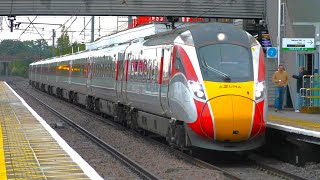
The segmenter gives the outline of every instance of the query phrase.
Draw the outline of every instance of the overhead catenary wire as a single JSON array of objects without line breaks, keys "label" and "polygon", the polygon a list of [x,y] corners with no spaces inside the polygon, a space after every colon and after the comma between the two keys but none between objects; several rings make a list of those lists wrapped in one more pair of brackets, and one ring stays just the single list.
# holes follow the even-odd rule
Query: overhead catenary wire
[{"label": "overhead catenary wire", "polygon": [[33,21],[32,23],[29,17],[28,18],[29,22],[30,20],[30,24],[32,24],[34,28],[35,28],[37,32],[41,37],[42,39],[46,41],[42,35],[40,33],[33,23]]},{"label": "overhead catenary wire", "polygon": [[63,25],[59,27],[55,30],[59,30],[58,29],[65,26],[67,22],[73,18],[73,16],[71,16],[67,21],[62,24]]},{"label": "overhead catenary wire", "polygon": [[77,19],[77,16],[68,27],[67,29],[66,27],[65,31],[64,29],[62,33],[66,33],[66,32]]},{"label": "overhead catenary wire", "polygon": [[86,28],[91,21],[93,19],[91,18],[85,26],[80,32],[79,35],[83,34],[82,33]]},{"label": "overhead catenary wire", "polygon": [[18,39],[19,41],[21,37],[30,26],[37,18],[39,16],[36,16],[27,27],[20,35]]}]

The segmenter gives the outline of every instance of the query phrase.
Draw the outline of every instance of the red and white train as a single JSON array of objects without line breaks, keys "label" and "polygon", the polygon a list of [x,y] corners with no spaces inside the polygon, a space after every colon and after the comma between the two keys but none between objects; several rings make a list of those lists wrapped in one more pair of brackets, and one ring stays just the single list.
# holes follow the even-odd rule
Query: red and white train
[{"label": "red and white train", "polygon": [[102,48],[40,61],[30,64],[30,84],[51,94],[77,104],[82,105],[95,112],[114,116],[115,120],[133,129],[155,133],[166,138],[168,143],[183,149],[190,147],[196,147],[224,151],[239,151],[257,148],[264,142],[264,135],[266,127],[267,97],[265,83],[264,57],[262,48],[255,38],[248,33],[229,24],[215,23],[206,23],[181,28],[122,43],[112,44]]}]

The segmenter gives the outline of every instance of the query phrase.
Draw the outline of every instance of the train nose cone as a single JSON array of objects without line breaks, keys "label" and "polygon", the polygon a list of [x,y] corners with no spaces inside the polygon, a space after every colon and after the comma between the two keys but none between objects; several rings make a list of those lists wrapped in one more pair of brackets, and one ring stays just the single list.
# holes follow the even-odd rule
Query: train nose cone
[{"label": "train nose cone", "polygon": [[212,113],[212,117],[214,122],[215,132],[215,140],[220,141],[238,142],[247,140],[249,137],[253,120],[254,101],[248,98],[242,96],[232,95],[224,95],[220,96],[210,99],[206,104],[206,106],[210,106]]}]

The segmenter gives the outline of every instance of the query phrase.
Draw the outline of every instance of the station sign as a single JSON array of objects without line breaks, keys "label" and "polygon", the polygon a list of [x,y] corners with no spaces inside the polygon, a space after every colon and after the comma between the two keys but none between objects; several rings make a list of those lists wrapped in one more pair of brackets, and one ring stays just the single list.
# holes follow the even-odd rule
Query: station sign
[{"label": "station sign", "polygon": [[267,58],[277,58],[278,52],[277,53],[277,48],[275,47],[267,47],[267,52],[266,50],[267,54]]},{"label": "station sign", "polygon": [[283,38],[282,41],[282,50],[297,51],[311,51],[315,50],[315,45],[314,40],[315,42],[314,38]]}]

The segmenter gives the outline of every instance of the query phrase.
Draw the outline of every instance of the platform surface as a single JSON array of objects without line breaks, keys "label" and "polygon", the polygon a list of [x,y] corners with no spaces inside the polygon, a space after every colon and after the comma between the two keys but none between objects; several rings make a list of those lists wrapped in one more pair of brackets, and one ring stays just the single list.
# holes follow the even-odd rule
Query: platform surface
[{"label": "platform surface", "polygon": [[69,145],[39,116],[26,104],[24,100],[15,93],[6,83],[1,81],[0,84],[0,146],[0,180],[13,179],[84,179],[102,179]]},{"label": "platform surface", "polygon": [[285,131],[310,136],[316,137],[320,138],[320,116],[319,114],[315,114],[299,113],[292,111],[286,111],[286,110],[275,112],[274,109],[270,108],[269,107],[267,127]]}]

